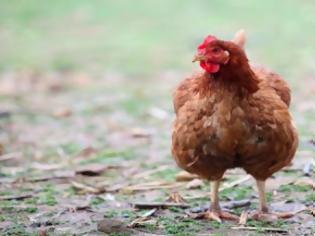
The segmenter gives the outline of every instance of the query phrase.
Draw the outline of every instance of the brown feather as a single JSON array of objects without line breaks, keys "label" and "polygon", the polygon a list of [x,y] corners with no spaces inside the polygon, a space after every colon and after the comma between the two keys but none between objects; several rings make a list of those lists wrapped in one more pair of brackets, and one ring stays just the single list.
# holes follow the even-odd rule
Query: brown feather
[{"label": "brown feather", "polygon": [[177,163],[181,168],[211,180],[219,180],[227,169],[241,167],[257,179],[263,180],[290,163],[295,153],[298,142],[298,136],[288,109],[290,101],[290,91],[286,83],[277,75],[262,69],[252,69],[243,50],[233,43],[218,40],[218,44],[230,53],[231,57],[229,63],[221,68],[220,72],[214,75],[204,73],[196,75],[181,82],[174,94],[174,106],[176,114],[172,137],[172,153]]}]

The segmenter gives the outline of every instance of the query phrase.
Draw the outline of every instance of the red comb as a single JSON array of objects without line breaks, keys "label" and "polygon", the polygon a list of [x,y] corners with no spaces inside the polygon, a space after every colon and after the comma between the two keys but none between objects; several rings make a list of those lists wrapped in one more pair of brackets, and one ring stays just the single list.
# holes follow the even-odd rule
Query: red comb
[{"label": "red comb", "polygon": [[198,46],[198,49],[202,49],[205,48],[206,45],[215,40],[217,40],[217,38],[215,36],[209,35],[204,39],[203,43]]}]

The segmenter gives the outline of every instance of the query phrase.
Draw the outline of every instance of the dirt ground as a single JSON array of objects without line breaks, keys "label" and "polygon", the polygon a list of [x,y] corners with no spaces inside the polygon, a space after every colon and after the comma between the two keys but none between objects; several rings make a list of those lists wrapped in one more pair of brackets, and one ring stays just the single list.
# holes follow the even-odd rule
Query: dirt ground
[{"label": "dirt ground", "polygon": [[[189,180],[177,181],[179,171],[170,155],[170,135],[173,116],[170,94],[175,85],[185,75],[175,72],[164,73],[153,79],[159,82],[157,86],[149,81],[132,80],[117,74],[107,74],[100,79],[84,73],[66,71],[43,74],[35,71],[22,71],[2,74],[0,81],[0,139],[2,147],[0,159],[0,231],[2,235],[117,235],[315,235],[314,200],[314,161],[315,149],[309,141],[307,136],[301,136],[301,142],[293,165],[276,174],[267,182],[268,200],[273,210],[297,212],[295,216],[289,219],[270,222],[247,221],[245,230],[238,227],[237,222],[225,222],[221,224],[211,221],[194,219],[194,214],[205,210],[209,204],[209,183],[189,176]],[[220,195],[222,207],[238,215],[245,211],[253,211],[257,206],[258,201],[253,179],[247,177],[243,170],[231,170],[226,174]],[[303,127],[304,118],[308,117],[313,105],[308,98],[315,92],[311,88],[302,92],[295,102],[294,111],[299,127]],[[309,124],[308,128],[314,131],[314,125]]]}]

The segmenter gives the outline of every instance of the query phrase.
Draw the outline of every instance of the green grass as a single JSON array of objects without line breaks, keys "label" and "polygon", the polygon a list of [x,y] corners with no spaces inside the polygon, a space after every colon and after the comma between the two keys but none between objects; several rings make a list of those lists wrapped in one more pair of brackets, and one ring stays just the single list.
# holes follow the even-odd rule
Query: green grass
[{"label": "green grass", "polygon": [[282,185],[279,187],[279,191],[282,192],[286,193],[291,192],[305,192],[312,191],[311,187],[306,185],[301,185],[285,184],[287,185]]},{"label": "green grass", "polygon": [[251,186],[239,186],[235,188],[232,188],[226,189],[221,192],[220,191],[220,196],[224,199],[230,200],[229,199],[237,200],[241,200],[249,197],[249,194],[253,192],[253,190]]},{"label": "green grass", "polygon": [[315,19],[313,15],[315,7],[312,1],[283,0],[275,1],[271,0],[261,1],[239,0],[215,1],[197,0],[150,1],[140,0],[135,4],[131,1],[126,0],[118,1],[113,0],[101,1],[67,0],[69,1],[3,0],[0,4],[0,32],[2,45],[0,63],[2,70],[31,67],[37,69],[65,70],[69,69],[80,68],[103,71],[115,71],[135,75],[151,75],[162,70],[192,68],[191,58],[197,45],[204,36],[211,33],[227,39],[239,28],[244,28],[248,31],[249,37],[248,47],[253,58],[278,70],[292,79],[301,75],[300,71],[310,70],[312,56],[315,52],[313,45],[315,38],[315,30],[305,30],[315,28]]}]

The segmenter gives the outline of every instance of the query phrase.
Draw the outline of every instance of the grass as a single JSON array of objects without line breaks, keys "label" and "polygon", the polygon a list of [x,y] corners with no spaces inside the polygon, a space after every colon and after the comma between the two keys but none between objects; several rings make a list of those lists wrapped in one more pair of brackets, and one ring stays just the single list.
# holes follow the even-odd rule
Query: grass
[{"label": "grass", "polygon": [[221,195],[222,199],[226,199],[228,200],[230,199],[239,200],[250,197],[249,196],[249,194],[253,192],[253,190],[251,186],[239,186],[236,188],[232,188],[226,189],[221,192],[220,193],[220,197]]},{"label": "grass", "polygon": [[292,79],[299,75],[301,70],[310,69],[311,56],[315,51],[313,44],[315,40],[315,32],[311,30],[304,30],[302,35],[300,29],[310,29],[315,28],[315,19],[313,15],[315,8],[311,1],[281,0],[277,1],[269,0],[261,2],[255,2],[248,0],[208,1],[202,0],[194,1],[190,0],[183,2],[179,0],[151,2],[140,0],[136,5],[126,0],[117,2],[113,0],[97,1],[70,0],[65,2],[60,0],[55,1],[17,0],[5,0],[0,2],[0,25],[3,45],[0,63],[2,70],[12,69],[31,68],[43,70],[65,70],[81,68],[104,71],[118,71],[131,75],[149,75],[171,69],[188,69],[192,68],[190,60],[198,42],[207,34],[212,33],[228,39],[238,28],[244,28],[248,31],[250,40],[248,46],[254,58],[275,68]]},{"label": "grass", "polygon": [[279,189],[280,192],[288,193],[289,192],[305,192],[312,191],[311,187],[306,185],[299,185],[287,184],[285,185],[281,185]]},{"label": "grass", "polygon": [[[98,152],[80,160],[80,164],[97,163],[123,165],[118,169],[107,170],[99,177],[87,177],[93,186],[104,181],[106,185],[111,182],[132,184],[155,180],[174,181],[177,170],[170,156],[169,145],[172,116],[164,120],[155,117],[149,112],[152,107],[160,108],[172,115],[171,90],[183,75],[197,69],[190,61],[199,42],[209,33],[228,40],[240,27],[247,30],[249,39],[246,47],[250,58],[271,68],[283,75],[290,84],[294,94],[292,110],[299,129],[302,142],[315,135],[312,123],[315,112],[311,109],[300,112],[299,102],[312,101],[307,88],[314,75],[315,31],[315,6],[311,1],[283,0],[276,1],[272,0],[261,1],[239,0],[215,1],[197,0],[150,1],[140,0],[136,3],[125,0],[88,1],[80,0],[57,1],[15,0],[2,0],[0,4],[0,39],[1,43],[0,72],[1,81],[9,78],[23,92],[7,96],[0,94],[1,107],[12,110],[11,118],[0,119],[0,128],[9,126],[11,137],[6,137],[5,132],[0,134],[0,143],[5,140],[6,152],[21,151],[24,157],[15,165],[26,168],[16,173],[5,170],[0,175],[11,179],[48,173],[31,167],[33,162],[58,163],[61,158],[69,158],[69,168],[82,149],[90,145]],[[49,181],[53,184],[34,183],[26,189],[27,183],[13,186],[21,193],[40,189],[34,197],[19,201],[2,201],[0,221],[13,221],[13,225],[7,228],[1,235],[32,235],[26,229],[30,228],[29,214],[40,215],[51,218],[57,213],[65,209],[64,194],[75,202],[82,199],[69,183]],[[230,234],[230,225],[200,220],[184,219],[186,209],[174,208],[159,211],[152,217],[157,223],[144,224],[141,230],[168,235],[195,235],[202,232],[224,235],[225,230]],[[115,203],[93,196],[88,199],[91,207],[99,217],[121,219],[125,224],[142,215],[143,211],[135,211],[130,205],[117,208]],[[136,192],[131,195],[125,195],[121,192],[110,192],[118,203],[124,203],[139,199],[150,201],[165,201],[171,190]],[[287,200],[290,196],[295,202],[294,192],[299,192],[303,203],[310,206],[314,201],[314,195],[307,186],[282,185],[279,190],[283,193],[273,197],[277,200]],[[252,197],[253,189],[243,185],[220,192],[222,200],[239,200]],[[76,227],[96,228],[90,221],[90,212],[82,210],[76,214],[87,213],[86,221],[78,217],[77,222],[69,222],[73,217],[63,220],[57,228],[69,227],[82,231]],[[72,86],[71,74],[82,73],[91,79],[91,84],[86,87]],[[54,92],[37,89],[37,78],[40,86],[47,86],[42,82],[61,79],[61,91]],[[157,168],[163,165],[170,165],[168,169],[154,173],[147,179],[133,179],[133,174]],[[148,129],[152,135],[146,140],[129,137],[134,128]],[[52,111],[60,106],[69,107],[72,111],[71,117],[54,117]],[[287,227],[284,222],[263,223],[249,220],[249,225],[260,227]],[[190,202],[191,207],[210,202],[208,197],[203,200]],[[301,175],[301,171],[288,171],[282,174],[288,177]],[[209,184],[204,184],[199,191],[209,191]],[[14,195],[10,191],[1,191],[0,195]],[[298,229],[304,222],[290,225]],[[267,200],[273,199],[272,193],[267,193]],[[129,235],[122,233],[112,233],[113,236]],[[34,83],[33,76],[27,77],[27,73],[36,74]],[[300,146],[300,150],[307,150],[308,146]],[[195,192],[186,189],[184,195]],[[243,208],[234,210],[240,215]],[[5,162],[0,167],[8,170]],[[255,201],[250,208],[257,208]],[[37,234],[37,227],[30,230]],[[50,74],[54,79],[48,81]],[[132,170],[139,165],[139,170]],[[68,212],[61,216],[67,217]]]}]

